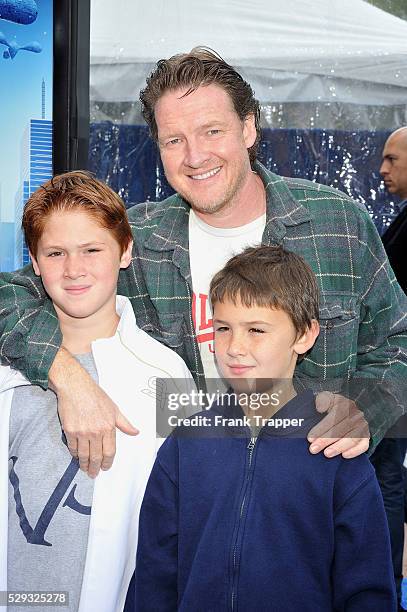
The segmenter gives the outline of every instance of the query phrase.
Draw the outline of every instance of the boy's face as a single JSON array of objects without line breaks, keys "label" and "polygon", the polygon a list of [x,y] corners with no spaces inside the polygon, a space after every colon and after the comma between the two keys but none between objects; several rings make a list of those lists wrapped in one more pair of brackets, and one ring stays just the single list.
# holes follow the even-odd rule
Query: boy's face
[{"label": "boy's face", "polygon": [[215,303],[214,311],[215,353],[218,365],[224,378],[229,382],[235,391],[246,391],[253,379],[257,380],[256,391],[265,390],[270,387],[270,379],[292,379],[298,355],[306,352],[313,345],[319,330],[318,322],[314,322],[312,328],[299,338],[290,318],[284,311],[258,306],[246,307],[239,301],[235,304],[227,299],[223,303]]},{"label": "boy's face", "polygon": [[121,256],[119,245],[110,231],[102,227],[87,213],[79,210],[53,212],[47,219],[43,233],[39,241],[36,257],[31,256],[35,273],[41,276],[44,287],[52,300],[60,320],[75,319],[109,316],[115,313],[115,305],[116,289],[119,270],[128,266],[131,259],[131,245]]}]

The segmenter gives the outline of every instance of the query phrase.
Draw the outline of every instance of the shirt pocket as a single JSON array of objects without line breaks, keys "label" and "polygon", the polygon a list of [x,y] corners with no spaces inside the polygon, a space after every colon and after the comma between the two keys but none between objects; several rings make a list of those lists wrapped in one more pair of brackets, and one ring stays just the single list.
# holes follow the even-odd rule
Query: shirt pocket
[{"label": "shirt pocket", "polygon": [[324,380],[335,378],[346,379],[356,370],[359,322],[359,303],[357,295],[349,292],[322,292],[320,302],[320,333],[313,348],[300,365],[300,368],[304,374]]}]

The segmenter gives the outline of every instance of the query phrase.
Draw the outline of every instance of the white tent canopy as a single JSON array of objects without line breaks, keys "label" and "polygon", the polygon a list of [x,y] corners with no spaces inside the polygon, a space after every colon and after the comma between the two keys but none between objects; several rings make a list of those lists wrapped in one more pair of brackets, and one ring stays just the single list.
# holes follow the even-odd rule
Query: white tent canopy
[{"label": "white tent canopy", "polygon": [[145,3],[133,0],[93,0],[91,20],[91,99],[106,102],[134,101],[157,60],[202,45],[213,48],[238,69],[254,88],[256,96],[262,102],[336,102],[367,105],[407,105],[407,23],[361,0],[229,0],[223,4],[213,0],[151,0]]}]

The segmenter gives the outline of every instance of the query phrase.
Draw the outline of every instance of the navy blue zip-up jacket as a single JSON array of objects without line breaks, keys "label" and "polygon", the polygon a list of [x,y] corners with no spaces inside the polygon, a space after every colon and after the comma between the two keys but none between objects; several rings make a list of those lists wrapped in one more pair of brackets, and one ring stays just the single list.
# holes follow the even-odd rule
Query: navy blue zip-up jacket
[{"label": "navy blue zip-up jacket", "polygon": [[349,461],[339,457],[328,459],[321,454],[311,455],[304,435],[319,419],[312,394],[308,391],[288,402],[274,418],[304,419],[302,427],[294,426],[276,429],[267,425],[261,430],[257,439],[251,438],[250,429],[231,425],[215,426],[216,417],[243,415],[239,407],[232,409],[214,405],[201,416],[209,417],[210,425],[199,428],[180,427],[165,442],[159,452],[148,483],[141,511],[136,570],[136,612],[221,612],[225,611],[262,612],[330,612],[394,612],[396,604],[388,531],[382,499],[373,469],[365,454]]}]

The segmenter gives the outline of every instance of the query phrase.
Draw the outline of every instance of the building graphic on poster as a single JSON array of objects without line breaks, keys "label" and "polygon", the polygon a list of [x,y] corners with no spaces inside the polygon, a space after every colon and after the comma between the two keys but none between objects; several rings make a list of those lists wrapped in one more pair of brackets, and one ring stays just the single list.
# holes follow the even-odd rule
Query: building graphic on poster
[{"label": "building graphic on poster", "polygon": [[10,272],[23,266],[29,261],[28,251],[24,243],[21,222],[23,208],[27,200],[40,184],[52,176],[52,122],[53,74],[53,6],[59,4],[48,0],[0,0],[0,62],[4,94],[1,99],[0,130],[3,145],[0,149],[0,272]]},{"label": "building graphic on poster", "polygon": [[45,119],[45,83],[43,79],[42,84],[42,119],[30,119],[23,136],[21,150],[21,174],[20,185],[15,197],[15,252],[14,265],[16,269],[29,263],[29,256],[21,228],[21,219],[24,206],[30,196],[37,190],[39,186],[52,177],[52,121]]},{"label": "building graphic on poster", "polygon": [[11,272],[14,268],[14,222],[2,222],[2,194],[1,183],[0,185],[0,272]]}]

